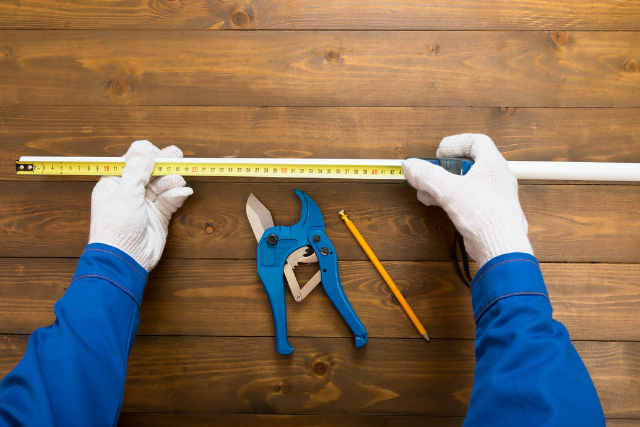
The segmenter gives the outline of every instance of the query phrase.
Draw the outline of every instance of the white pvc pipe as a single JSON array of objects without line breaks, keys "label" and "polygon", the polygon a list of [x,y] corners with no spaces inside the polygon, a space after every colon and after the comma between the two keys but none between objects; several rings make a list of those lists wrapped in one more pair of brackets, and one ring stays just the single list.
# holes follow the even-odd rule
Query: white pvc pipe
[{"label": "white pvc pipe", "polygon": [[612,163],[590,162],[556,162],[534,161],[509,161],[508,164],[517,179],[544,180],[577,180],[600,181],[640,181],[640,163]]}]

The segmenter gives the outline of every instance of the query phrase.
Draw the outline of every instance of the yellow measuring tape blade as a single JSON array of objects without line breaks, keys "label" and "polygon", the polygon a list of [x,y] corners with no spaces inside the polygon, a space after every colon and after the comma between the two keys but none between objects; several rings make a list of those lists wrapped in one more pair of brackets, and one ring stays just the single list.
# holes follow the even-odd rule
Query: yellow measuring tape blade
[{"label": "yellow measuring tape blade", "polygon": [[[277,159],[255,158],[182,158],[180,159],[156,159],[156,164],[152,174],[157,176],[173,174],[188,176],[229,177],[296,178],[350,179],[367,180],[405,180],[402,170],[401,160],[375,159]],[[522,161],[509,161],[508,164],[517,179],[623,181],[640,181],[640,163],[568,162]],[[46,157],[28,156],[16,161],[16,173],[22,175],[50,175],[87,176],[120,175],[125,165],[122,157]]]},{"label": "yellow measuring tape blade", "polygon": [[[152,175],[158,176],[176,174],[187,176],[234,177],[291,178],[325,178],[382,180],[390,179],[405,180],[399,160],[323,159],[210,159],[186,158],[184,159],[157,159]],[[125,164],[121,158],[22,157],[16,164],[16,174],[33,175],[102,176],[106,175],[117,176],[121,174]]]}]

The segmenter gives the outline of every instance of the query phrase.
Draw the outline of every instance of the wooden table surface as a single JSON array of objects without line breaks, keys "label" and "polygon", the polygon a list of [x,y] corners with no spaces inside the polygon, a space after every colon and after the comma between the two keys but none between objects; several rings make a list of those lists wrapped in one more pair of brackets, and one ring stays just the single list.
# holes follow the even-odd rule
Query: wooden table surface
[{"label": "wooden table surface", "polygon": [[[88,236],[93,178],[16,177],[12,161],[23,155],[121,156],[135,139],[147,139],[161,147],[176,143],[188,156],[386,158],[433,155],[441,137],[463,132],[488,133],[508,160],[640,162],[640,5],[637,1],[529,0],[466,1],[364,0],[355,2],[335,0],[132,0],[112,1],[1,0],[0,9],[0,229],[0,377],[21,359],[31,331],[54,322],[53,303],[63,295]],[[455,277],[450,259],[453,226],[442,210],[421,206],[413,190],[395,183],[190,178],[195,192],[173,218],[163,260],[152,273],[142,303],[140,327],[129,362],[120,426],[424,426],[461,426],[471,394],[474,365],[474,326],[468,289]],[[530,225],[530,240],[541,263],[557,319],[565,324],[596,385],[609,426],[639,426],[640,416],[640,186],[632,183],[554,182],[520,182],[520,199]],[[296,350],[289,357],[276,354],[270,308],[255,269],[255,240],[245,215],[245,201],[251,192],[266,204],[278,225],[294,224],[301,212],[293,188],[305,190],[317,203],[325,216],[327,232],[338,251],[343,288],[371,336],[366,346],[355,350],[352,334],[320,288],[299,305],[287,296],[290,341]],[[431,334],[431,344],[419,336],[336,213],[345,208]],[[313,274],[312,268],[300,268],[300,280]]]}]

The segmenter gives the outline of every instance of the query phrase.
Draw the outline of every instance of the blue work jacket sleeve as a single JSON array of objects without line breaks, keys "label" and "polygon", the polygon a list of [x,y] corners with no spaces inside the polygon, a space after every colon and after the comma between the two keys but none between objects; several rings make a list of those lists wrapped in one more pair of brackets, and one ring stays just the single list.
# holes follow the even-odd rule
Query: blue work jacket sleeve
[{"label": "blue work jacket sleeve", "polygon": [[562,324],[552,319],[552,309],[537,259],[525,253],[511,253],[496,257],[483,266],[470,284],[476,328],[475,354],[476,364],[473,390],[464,426],[506,426],[510,427],[575,426],[605,426],[604,415],[594,385],[580,357],[571,343],[568,332]]},{"label": "blue work jacket sleeve", "polygon": [[139,306],[148,275],[145,269],[124,252],[105,244],[89,244],[80,259],[71,283],[65,294],[55,305],[56,322],[49,327],[37,329],[30,337],[24,357],[15,368],[0,381],[0,425],[21,426],[116,426],[122,400],[127,360],[139,323]]}]

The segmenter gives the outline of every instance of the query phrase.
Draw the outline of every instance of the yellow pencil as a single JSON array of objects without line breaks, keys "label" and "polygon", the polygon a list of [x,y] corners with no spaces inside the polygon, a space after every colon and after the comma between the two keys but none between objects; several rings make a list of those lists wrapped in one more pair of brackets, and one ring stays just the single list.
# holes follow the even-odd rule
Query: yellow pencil
[{"label": "yellow pencil", "polygon": [[339,213],[348,228],[362,248],[386,283],[420,334],[428,341],[430,341],[426,330],[417,317],[401,293],[369,246],[366,242],[353,223],[348,217],[346,213],[342,209]]}]

